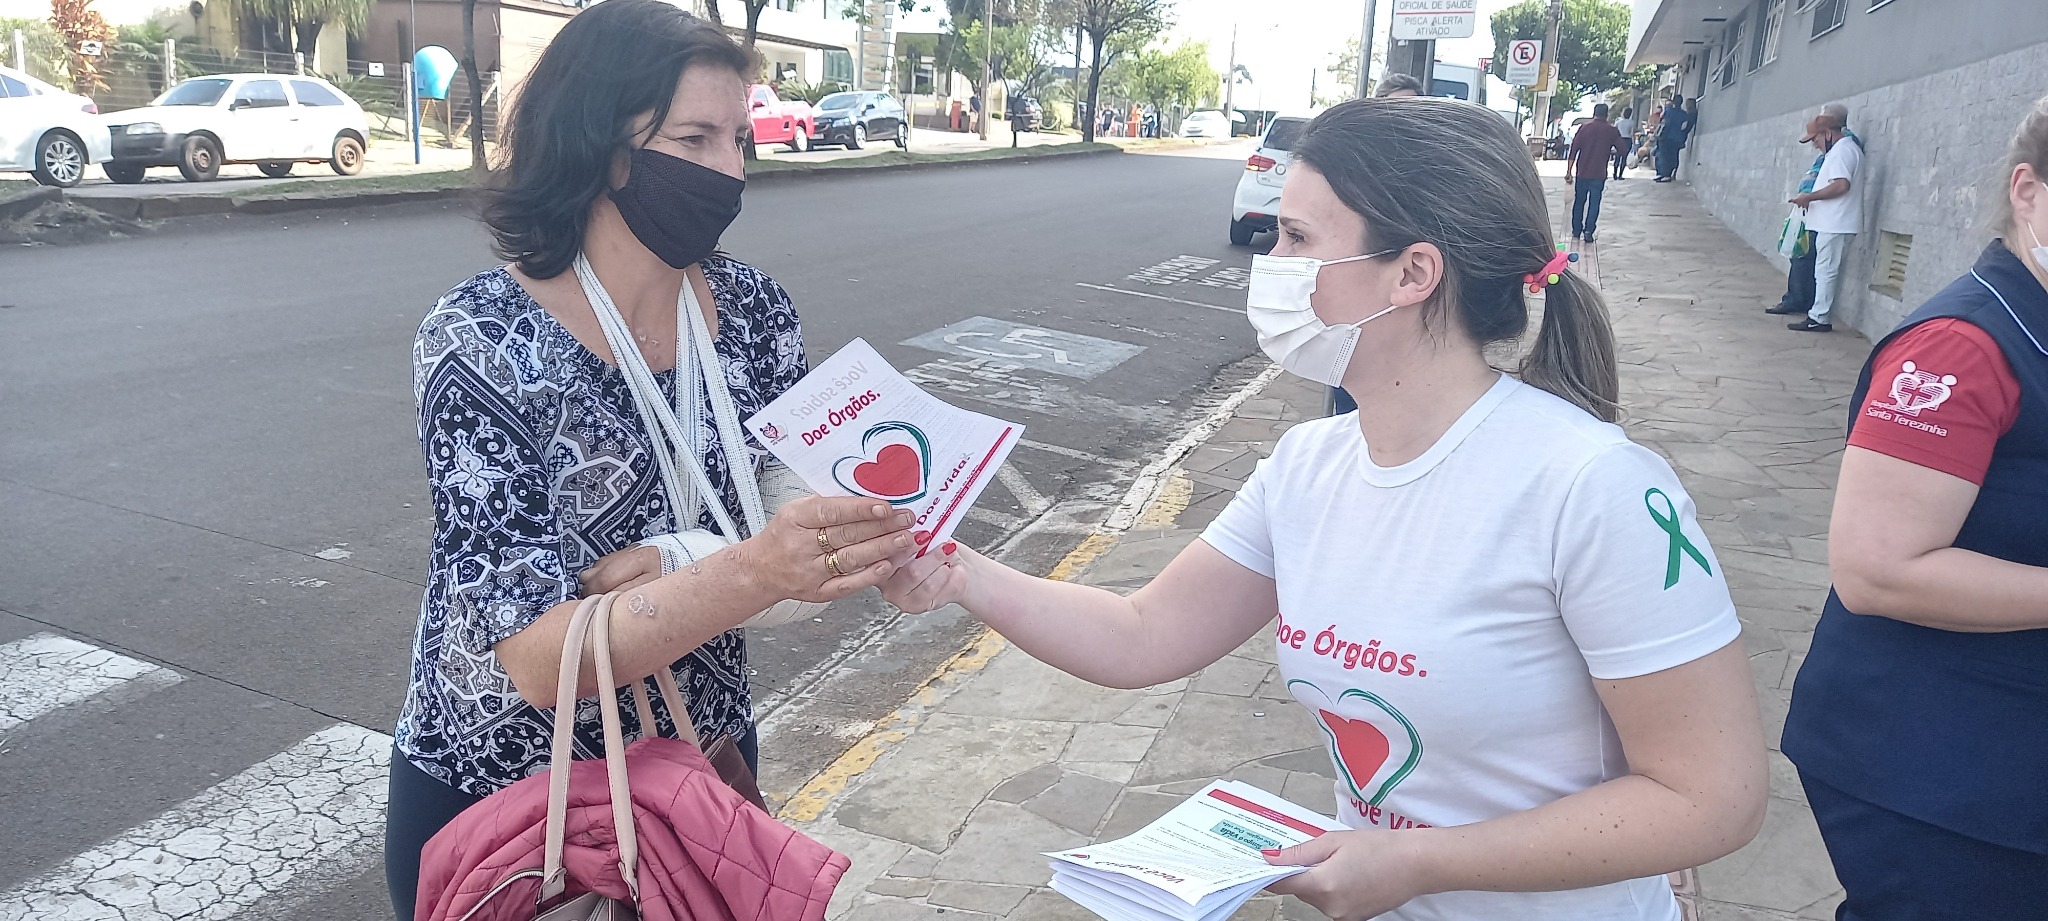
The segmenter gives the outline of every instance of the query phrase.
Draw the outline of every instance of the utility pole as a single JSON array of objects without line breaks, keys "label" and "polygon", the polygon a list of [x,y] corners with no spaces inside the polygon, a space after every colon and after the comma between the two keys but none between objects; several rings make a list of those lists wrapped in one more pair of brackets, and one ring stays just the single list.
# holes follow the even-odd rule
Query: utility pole
[{"label": "utility pole", "polygon": [[1355,98],[1365,98],[1369,95],[1371,54],[1375,39],[1375,15],[1379,0],[1366,0],[1364,7],[1363,22],[1361,31],[1359,59],[1357,69],[1355,92]]},{"label": "utility pole", "polygon": [[979,139],[985,141],[989,133],[988,123],[992,110],[993,81],[994,77],[992,46],[994,24],[992,12],[993,0],[984,0],[984,24],[985,43],[984,76],[978,131]]},{"label": "utility pole", "polygon": [[1229,64],[1225,77],[1226,81],[1223,111],[1226,121],[1226,128],[1229,129],[1229,120],[1233,111],[1234,95],[1234,89],[1237,78],[1236,49],[1238,27],[1234,22],[1229,57]]},{"label": "utility pole", "polygon": [[1555,73],[1564,0],[1550,0],[1548,10],[1548,22],[1539,73],[1540,81],[1532,105],[1533,134],[1547,141],[1549,137],[1549,111],[1552,94],[1540,91],[1555,84],[1558,77]]}]

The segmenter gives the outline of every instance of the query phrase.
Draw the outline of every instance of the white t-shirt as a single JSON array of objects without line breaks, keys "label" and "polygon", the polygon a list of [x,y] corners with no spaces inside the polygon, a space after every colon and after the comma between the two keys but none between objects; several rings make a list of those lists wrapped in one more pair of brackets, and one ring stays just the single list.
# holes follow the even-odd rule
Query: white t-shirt
[{"label": "white t-shirt", "polygon": [[1634,142],[1634,136],[1635,120],[1631,118],[1619,118],[1614,124],[1624,140],[1633,146]]},{"label": "white t-shirt", "polygon": [[1805,221],[1807,229],[1823,233],[1852,234],[1859,232],[1862,224],[1862,183],[1857,174],[1863,159],[1863,151],[1857,142],[1844,138],[1836,143],[1826,155],[1814,186],[1817,191],[1838,179],[1847,179],[1850,184],[1849,192],[1840,197],[1812,202],[1807,208]]},{"label": "white t-shirt", "polygon": [[[1303,423],[1288,432],[1202,539],[1230,558],[1276,581],[1280,612],[1278,662],[1293,696],[1312,712],[1336,769],[1338,818],[1354,828],[1468,825],[1542,805],[1628,773],[1618,738],[1595,691],[1594,680],[1641,676],[1698,659],[1736,640],[1741,629],[1720,567],[1694,519],[1694,505],[1662,458],[1555,395],[1504,376],[1421,457],[1392,469],[1373,464],[1353,414]],[[1676,921],[1680,913],[1664,876],[1580,890],[1533,893],[1450,892],[1422,897],[1383,917],[1414,921]]]}]

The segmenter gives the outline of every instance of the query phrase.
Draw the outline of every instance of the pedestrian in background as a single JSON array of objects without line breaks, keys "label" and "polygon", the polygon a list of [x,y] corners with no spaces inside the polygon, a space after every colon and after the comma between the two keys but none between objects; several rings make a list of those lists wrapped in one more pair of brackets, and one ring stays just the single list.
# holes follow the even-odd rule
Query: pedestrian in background
[{"label": "pedestrian in background", "polygon": [[[1765,313],[1775,315],[1804,314],[1812,309],[1814,300],[1815,272],[1814,234],[1806,225],[1804,211],[1795,206],[1781,230],[1779,252],[1789,260],[1786,290],[1777,303],[1766,307]],[[1796,194],[1812,192],[1827,155],[1819,140],[1819,123],[1817,117],[1807,121],[1800,144],[1816,147],[1817,154],[1798,186]]]},{"label": "pedestrian in background", "polygon": [[[807,374],[799,319],[786,291],[762,272],[716,251],[722,234],[740,210],[749,119],[743,84],[760,64],[723,31],[662,0],[608,0],[573,17],[543,53],[511,112],[504,167],[495,175],[484,218],[507,265],[480,273],[442,296],[420,325],[412,351],[417,420],[434,520],[409,685],[394,735],[386,830],[386,879],[397,919],[413,919],[423,845],[467,807],[550,766],[549,739],[557,719],[574,719],[575,749],[585,757],[604,752],[596,706],[581,714],[555,713],[564,637],[580,598],[623,589],[612,649],[621,689],[666,669],[686,693],[687,715],[654,703],[655,727],[642,724],[626,690],[601,687],[588,667],[577,695],[617,694],[629,736],[681,737],[675,724],[687,719],[704,740],[732,739],[752,768],[758,755],[742,623],[785,599],[832,600],[873,584],[893,566],[883,558],[911,541],[903,514],[867,499],[805,497],[744,534],[725,522],[752,521],[764,451],[727,434]],[[651,537],[715,528],[737,543],[667,576]],[[643,397],[707,424],[678,433]],[[702,475],[686,490],[671,471],[696,467]]]},{"label": "pedestrian in background", "polygon": [[1666,183],[1674,181],[1679,165],[1680,151],[1686,146],[1692,126],[1692,115],[1684,108],[1685,98],[1681,95],[1674,95],[1660,115],[1656,146],[1656,160],[1657,178],[1653,181]]},{"label": "pedestrian in background", "polygon": [[[1418,78],[1404,73],[1391,73],[1383,77],[1375,86],[1375,98],[1410,98],[1420,96],[1422,84]],[[1328,415],[1340,415],[1357,410],[1357,404],[1341,386],[1333,385],[1330,389]]]},{"label": "pedestrian in background", "polygon": [[1794,195],[1789,201],[1805,211],[1806,228],[1814,234],[1814,302],[1806,318],[1788,324],[1793,331],[1832,332],[1832,311],[1840,288],[1842,263],[1849,243],[1862,226],[1862,190],[1857,176],[1864,159],[1860,141],[1846,132],[1846,115],[1824,114],[1816,119],[1817,134],[1813,136],[1826,152],[1813,190]]},{"label": "pedestrian in background", "polygon": [[1929,300],[1875,347],[1855,389],[1827,546],[1833,584],[1795,686],[1783,735],[1846,897],[1836,914],[1841,921],[2041,918],[2048,875],[2048,604],[2048,286],[2048,97],[2036,102],[2012,142],[1998,233],[1970,271]]},{"label": "pedestrian in background", "polygon": [[1635,147],[1636,122],[1633,107],[1624,107],[1620,118],[1615,121],[1615,127],[1624,143],[1624,147],[1613,157],[1613,180],[1624,180],[1629,156]]},{"label": "pedestrian in background", "polygon": [[[1270,887],[1344,921],[1673,921],[1680,911],[1665,873],[1714,861],[1752,839],[1762,822],[1768,778],[1748,656],[1726,582],[1671,466],[1616,427],[1618,374],[1609,320],[1596,287],[1570,270],[1553,243],[1542,181],[1514,129],[1490,110],[1453,100],[1361,100],[1330,108],[1303,132],[1283,191],[1275,255],[1254,257],[1247,305],[1263,350],[1289,372],[1365,396],[1360,413],[1295,425],[1206,532],[1133,594],[1034,578],[955,545],[909,563],[883,586],[886,599],[911,612],[958,602],[1035,658],[1094,683],[1133,689],[1185,678],[1269,630],[1283,682],[1317,725],[1334,770],[1341,830],[1266,856],[1271,863],[1311,868]],[[1528,283],[1548,290],[1540,329],[1517,378],[1489,365],[1485,349],[1526,332]]]},{"label": "pedestrian in background", "polygon": [[1592,119],[1577,128],[1567,151],[1564,181],[1575,189],[1571,215],[1573,240],[1594,242],[1609,166],[1619,157],[1625,155],[1627,147],[1622,135],[1608,119],[1609,105],[1601,103],[1594,106]]}]

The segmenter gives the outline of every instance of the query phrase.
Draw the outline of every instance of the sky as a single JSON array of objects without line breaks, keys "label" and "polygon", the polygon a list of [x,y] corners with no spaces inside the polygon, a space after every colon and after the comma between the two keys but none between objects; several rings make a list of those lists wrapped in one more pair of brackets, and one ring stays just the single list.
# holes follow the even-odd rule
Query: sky
[{"label": "sky", "polygon": [[[1174,38],[1208,41],[1213,65],[1219,73],[1227,70],[1233,23],[1237,26],[1237,59],[1252,73],[1255,83],[1239,85],[1237,103],[1242,106],[1287,110],[1310,106],[1312,71],[1318,90],[1327,94],[1331,78],[1325,68],[1361,29],[1364,9],[1362,0],[1173,0],[1175,13]],[[1479,58],[1492,56],[1493,44],[1489,22],[1491,15],[1516,0],[1478,0],[1477,26],[1472,38],[1438,41],[1437,60],[1476,67]],[[1384,51],[1391,14],[1391,0],[1376,0],[1379,7],[1375,19],[1376,45]]]}]

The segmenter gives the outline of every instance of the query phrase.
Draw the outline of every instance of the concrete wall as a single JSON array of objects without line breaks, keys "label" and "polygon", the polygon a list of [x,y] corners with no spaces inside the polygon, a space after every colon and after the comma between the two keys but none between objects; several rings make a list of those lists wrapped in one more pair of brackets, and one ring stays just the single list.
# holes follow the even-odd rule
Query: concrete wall
[{"label": "concrete wall", "polygon": [[[1784,264],[1774,251],[1791,195],[1815,153],[1798,142],[1804,121],[1826,102],[1841,101],[1851,107],[1850,125],[1867,143],[1863,185],[1865,226],[1852,245],[1844,267],[1840,319],[1874,339],[1968,267],[1992,234],[1986,218],[2004,193],[2002,166],[2012,131],[2033,101],[2048,93],[2048,5],[2041,0],[1899,0],[1874,10],[1853,0],[1844,27],[1809,42],[1811,13],[1791,13],[1792,0],[1777,60],[1749,73],[1746,59],[1731,87],[1685,79],[1683,89],[1700,97],[1700,121],[1681,174],[1704,204],[1754,247]],[[1901,299],[1870,290],[1880,230],[1913,235],[1913,250]]]}]

